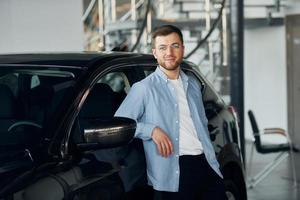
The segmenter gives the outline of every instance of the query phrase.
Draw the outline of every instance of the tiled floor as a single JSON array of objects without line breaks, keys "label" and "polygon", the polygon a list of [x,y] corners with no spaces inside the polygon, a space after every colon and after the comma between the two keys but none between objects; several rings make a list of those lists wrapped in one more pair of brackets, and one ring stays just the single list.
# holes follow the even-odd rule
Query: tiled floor
[{"label": "tiled floor", "polygon": [[[252,189],[248,189],[248,200],[300,200],[300,170],[297,169],[300,169],[300,153],[294,153],[295,160],[297,179],[298,186],[296,187],[293,186],[292,169],[290,163],[290,157],[288,157],[284,160],[263,180],[259,183]],[[279,154],[257,154],[254,149],[254,154],[252,168],[252,174],[254,174],[260,170],[273,159]],[[247,159],[249,159],[250,151],[250,144],[247,144],[246,148],[247,154]]]}]

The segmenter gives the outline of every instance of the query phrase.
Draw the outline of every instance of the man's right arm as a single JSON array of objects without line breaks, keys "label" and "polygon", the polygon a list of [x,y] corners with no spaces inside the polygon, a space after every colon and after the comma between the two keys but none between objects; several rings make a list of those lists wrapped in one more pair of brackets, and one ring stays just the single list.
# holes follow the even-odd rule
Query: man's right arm
[{"label": "man's right arm", "polygon": [[140,82],[133,85],[128,94],[118,109],[115,114],[115,116],[121,117],[125,117],[133,119],[137,122],[137,128],[134,136],[143,140],[148,140],[152,139],[151,137],[153,129],[156,128],[154,124],[142,122],[141,119],[143,117],[145,110],[146,102],[146,87],[142,84]]},{"label": "man's right arm", "polygon": [[134,136],[143,140],[153,140],[157,147],[158,153],[162,156],[166,157],[173,153],[173,146],[171,141],[167,133],[166,133],[160,128],[153,124],[149,123],[142,122],[141,119],[144,115],[146,104],[146,87],[140,83],[134,84],[127,96],[120,106],[114,116],[125,117],[133,119],[137,122],[137,128]]}]

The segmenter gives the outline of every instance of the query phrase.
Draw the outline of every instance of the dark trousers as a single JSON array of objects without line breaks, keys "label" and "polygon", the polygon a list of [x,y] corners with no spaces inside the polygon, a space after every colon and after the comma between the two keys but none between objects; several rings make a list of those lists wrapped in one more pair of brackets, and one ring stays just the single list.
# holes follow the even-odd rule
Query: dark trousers
[{"label": "dark trousers", "polygon": [[179,192],[163,192],[155,191],[155,199],[168,200],[227,200],[223,180],[210,166],[205,158],[204,154],[196,155],[197,156],[189,155],[180,156],[179,161],[180,167]]}]

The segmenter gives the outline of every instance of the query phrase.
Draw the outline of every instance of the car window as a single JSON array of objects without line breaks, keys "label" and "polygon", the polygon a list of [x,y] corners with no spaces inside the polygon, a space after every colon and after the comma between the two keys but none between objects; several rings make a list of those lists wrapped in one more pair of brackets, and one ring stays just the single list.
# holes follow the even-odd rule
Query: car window
[{"label": "car window", "polygon": [[124,72],[110,72],[99,79],[98,83],[104,83],[110,86],[113,91],[116,92],[120,92],[125,91],[127,94],[130,88],[130,85],[127,77]]},{"label": "car window", "polygon": [[[8,126],[17,121],[24,120],[30,121],[41,126],[45,125],[45,120],[53,113],[54,113],[57,107],[68,88],[72,87],[74,84],[74,78],[72,73],[55,69],[51,70],[49,69],[45,70],[41,69],[18,69],[16,68],[6,72],[5,74],[0,75],[0,85],[1,101],[0,118],[3,125],[1,129],[10,128]],[[1,130],[4,132],[8,130]]]},{"label": "car window", "polygon": [[75,143],[79,143],[83,141],[84,130],[88,128],[95,120],[107,120],[113,117],[116,111],[122,102],[125,98],[127,94],[130,89],[130,82],[135,82],[135,72],[127,68],[122,69],[118,69],[109,72],[103,75],[96,80],[96,84],[90,89],[90,91],[83,104],[75,122],[72,129],[73,140]]}]

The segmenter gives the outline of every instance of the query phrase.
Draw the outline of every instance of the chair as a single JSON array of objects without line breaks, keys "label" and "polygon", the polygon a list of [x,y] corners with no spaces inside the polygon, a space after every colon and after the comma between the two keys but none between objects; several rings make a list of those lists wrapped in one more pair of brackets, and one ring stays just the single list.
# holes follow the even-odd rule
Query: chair
[{"label": "chair", "polygon": [[293,151],[299,151],[294,148],[289,137],[289,136],[285,130],[280,128],[268,128],[264,129],[262,133],[260,132],[253,112],[249,109],[248,114],[253,132],[254,139],[252,144],[249,165],[249,172],[248,174],[249,176],[253,158],[253,150],[255,146],[258,153],[264,154],[273,153],[279,153],[275,159],[270,163],[262,170],[254,176],[250,178],[248,184],[248,188],[253,188],[261,181],[269,175],[272,171],[274,169],[290,154],[290,159],[291,161],[294,185],[296,188],[297,184],[295,166]]}]

